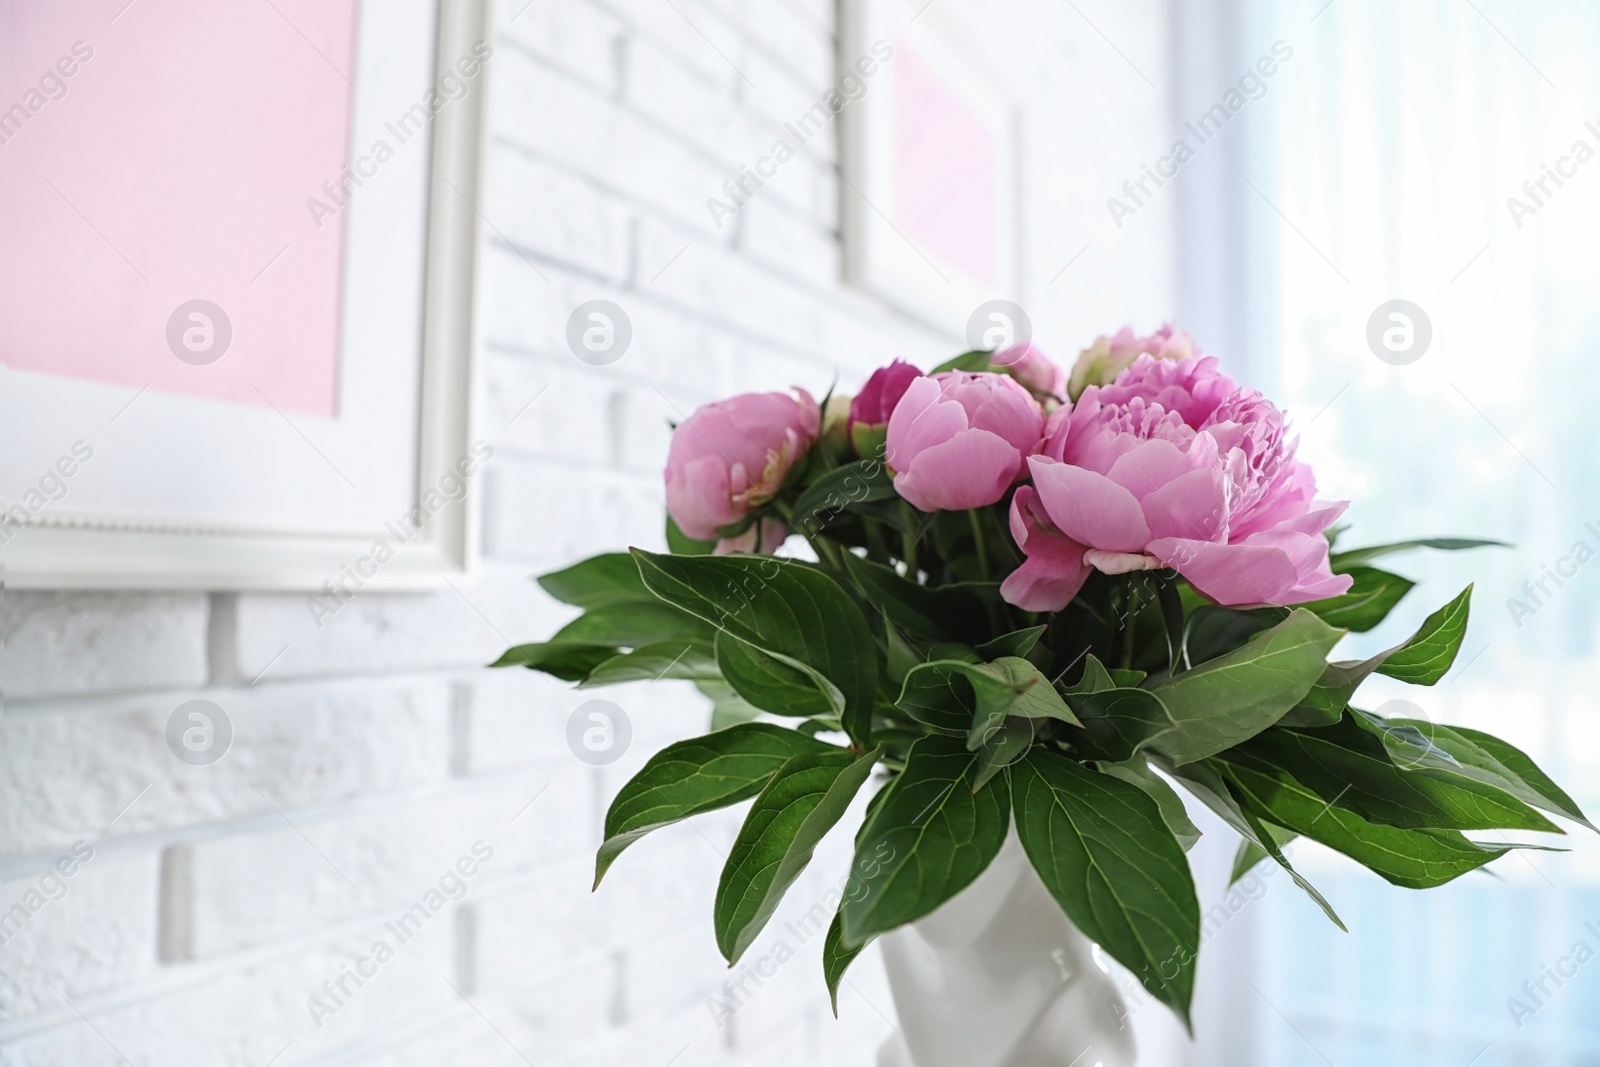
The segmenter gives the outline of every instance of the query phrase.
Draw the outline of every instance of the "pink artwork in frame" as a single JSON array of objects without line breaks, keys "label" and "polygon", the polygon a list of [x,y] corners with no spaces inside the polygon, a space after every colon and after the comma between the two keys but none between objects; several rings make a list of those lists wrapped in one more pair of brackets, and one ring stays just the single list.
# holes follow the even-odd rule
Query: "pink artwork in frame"
[{"label": "pink artwork in frame", "polygon": [[[275,0],[274,4],[176,0],[124,6],[126,0],[82,4],[24,0],[8,6],[9,64],[0,85],[0,181],[8,208],[0,214],[1,362],[17,369],[332,417],[339,412],[341,285],[345,235],[341,217],[312,219],[308,199],[329,200],[325,182],[337,189],[349,154],[357,0]],[[225,323],[202,306],[200,319],[190,316],[196,300],[220,307]]]},{"label": "pink artwork in frame", "polygon": [[988,287],[996,282],[996,144],[988,126],[917,52],[907,40],[896,40],[893,121],[894,220],[911,238],[962,268]]},{"label": "pink artwork in frame", "polygon": [[842,0],[843,55],[872,55],[878,65],[864,91],[840,113],[840,213],[844,271],[847,281],[940,330],[968,333],[974,307],[996,299],[1016,300],[1023,289],[1019,254],[1020,207],[1016,187],[1018,114],[1006,73],[980,54],[963,13],[903,0]]}]

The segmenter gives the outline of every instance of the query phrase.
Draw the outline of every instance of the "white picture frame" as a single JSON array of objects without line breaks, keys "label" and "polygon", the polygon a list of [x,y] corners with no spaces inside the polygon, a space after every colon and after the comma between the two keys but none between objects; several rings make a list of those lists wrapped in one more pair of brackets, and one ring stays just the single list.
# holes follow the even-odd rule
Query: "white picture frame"
[{"label": "white picture frame", "polygon": [[[474,301],[487,82],[491,69],[490,0],[363,0],[357,21],[350,145],[352,162],[379,136],[377,129],[477,49],[481,62],[463,95],[434,112],[424,150],[384,162],[384,178],[349,198],[339,321],[340,408],[332,419],[291,415],[270,404],[252,406],[0,367],[0,509],[28,501],[21,511],[0,511],[0,544],[6,580],[15,588],[318,590],[351,582],[367,588],[424,589],[470,575],[476,566],[479,487],[492,450],[476,440]],[[69,487],[33,508],[40,479]],[[247,485],[230,475],[248,461],[253,476]],[[72,467],[73,478],[50,476]]]},{"label": "white picture frame", "polygon": [[[965,333],[970,314],[984,301],[1021,299],[1020,208],[1018,190],[1018,109],[1003,85],[988,73],[966,42],[967,30],[951,15],[911,0],[844,0],[841,13],[840,66],[842,74],[880,42],[888,42],[895,53],[872,78],[869,90],[842,110],[840,126],[841,226],[845,280],[933,327],[952,333]],[[900,216],[906,207],[897,196],[896,163],[904,142],[897,135],[897,107],[918,69],[932,72],[943,95],[985,132],[993,147],[992,218],[970,220],[992,228],[992,270],[975,269],[923,238]]]}]

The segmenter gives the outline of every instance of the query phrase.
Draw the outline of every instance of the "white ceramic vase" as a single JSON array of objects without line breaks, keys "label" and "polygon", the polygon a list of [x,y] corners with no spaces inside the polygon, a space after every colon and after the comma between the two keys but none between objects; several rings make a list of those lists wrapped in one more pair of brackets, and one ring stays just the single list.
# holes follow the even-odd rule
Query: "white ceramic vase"
[{"label": "white ceramic vase", "polygon": [[1114,981],[1097,961],[1093,944],[1068,920],[1032,868],[1013,830],[989,868],[970,886],[926,918],[882,936],[880,943],[899,1020],[899,1030],[879,1049],[878,1067],[1134,1067],[1135,1047],[1127,1012]]}]

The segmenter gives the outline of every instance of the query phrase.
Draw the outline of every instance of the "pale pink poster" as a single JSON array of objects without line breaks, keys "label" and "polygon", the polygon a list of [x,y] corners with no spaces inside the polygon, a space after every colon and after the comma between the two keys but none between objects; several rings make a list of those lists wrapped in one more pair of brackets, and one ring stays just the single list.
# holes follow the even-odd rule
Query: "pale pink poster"
[{"label": "pale pink poster", "polygon": [[991,287],[996,279],[996,144],[989,128],[932,67],[902,38],[895,42],[893,155],[894,219],[912,239]]},{"label": "pale pink poster", "polygon": [[0,360],[14,368],[327,416],[338,413],[340,313],[344,229],[342,216],[315,225],[306,202],[340,183],[350,135],[357,0],[6,0],[1,6],[7,61],[0,76],[0,297]]}]

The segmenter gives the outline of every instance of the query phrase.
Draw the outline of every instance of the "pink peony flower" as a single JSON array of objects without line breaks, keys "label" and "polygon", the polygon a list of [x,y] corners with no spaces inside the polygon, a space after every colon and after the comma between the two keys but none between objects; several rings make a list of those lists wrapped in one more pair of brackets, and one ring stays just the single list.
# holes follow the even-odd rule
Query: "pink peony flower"
[{"label": "pink peony flower", "polygon": [[[1058,411],[1052,417],[1043,451],[1053,459],[1062,459],[1069,426],[1085,426],[1089,411],[1110,407],[1121,411],[1138,399],[1146,406],[1157,405],[1165,413],[1176,415],[1181,423],[1193,429],[1200,428],[1213,411],[1238,388],[1234,380],[1219,371],[1216,357],[1189,357],[1179,360],[1163,359],[1142,354],[1110,384],[1089,387],[1071,412]],[[1112,438],[1102,434],[1096,443],[1104,448],[1112,448]]]},{"label": "pink peony flower", "polygon": [[1067,372],[1056,364],[1033,344],[1027,343],[996,353],[989,358],[992,366],[1006,368],[1010,374],[1035,394],[1062,400],[1066,399],[1068,379]]},{"label": "pink peony flower", "polygon": [[1000,500],[1022,472],[1025,457],[1037,449],[1044,417],[1038,403],[1015,380],[1000,374],[952,372],[912,380],[890,418],[887,433],[887,458],[897,492],[922,511],[963,510],[990,505]]},{"label": "pink peony flower", "polygon": [[1241,388],[1219,371],[1214,357],[1164,360],[1143,353],[1111,386],[1089,386],[1075,407],[1052,416],[1041,451],[1029,461],[1039,505],[1058,534],[1085,547],[1083,562],[1108,574],[1161,567],[1174,567],[1200,592],[1223,605],[1291,605],[1347,592],[1353,579],[1330,573],[1324,531],[1347,505],[1314,502],[1315,484],[1310,467],[1295,460],[1296,441],[1288,437],[1282,413],[1256,391]]},{"label": "pink peony flower", "polygon": [[905,361],[897,359],[890,364],[875,371],[851,403],[847,431],[849,439],[857,454],[864,458],[882,457],[884,445],[884,431],[892,413],[911,382],[922,376],[921,371]]},{"label": "pink peony flower", "polygon": [[1092,569],[1084,561],[1084,547],[1061,533],[1050,520],[1033,487],[1024,485],[1014,494],[1010,516],[1011,533],[1028,558],[1001,585],[1002,598],[1023,610],[1039,612],[1060,610],[1070,602],[1080,589]]},{"label": "pink peony flower", "polygon": [[816,400],[803,389],[795,388],[796,398],[783,393],[747,393],[703,406],[675,429],[665,472],[667,508],[686,535],[701,540],[717,539],[722,528],[743,522],[751,510],[774,499],[792,468],[804,457],[819,437],[821,414]]},{"label": "pink peony flower", "polygon": [[1196,349],[1189,334],[1176,332],[1169,322],[1151,335],[1138,338],[1129,327],[1124,327],[1113,337],[1100,336],[1089,348],[1082,351],[1072,370],[1066,391],[1073,400],[1077,400],[1088,386],[1112,384],[1142,353],[1164,360],[1177,361],[1195,355]]}]

